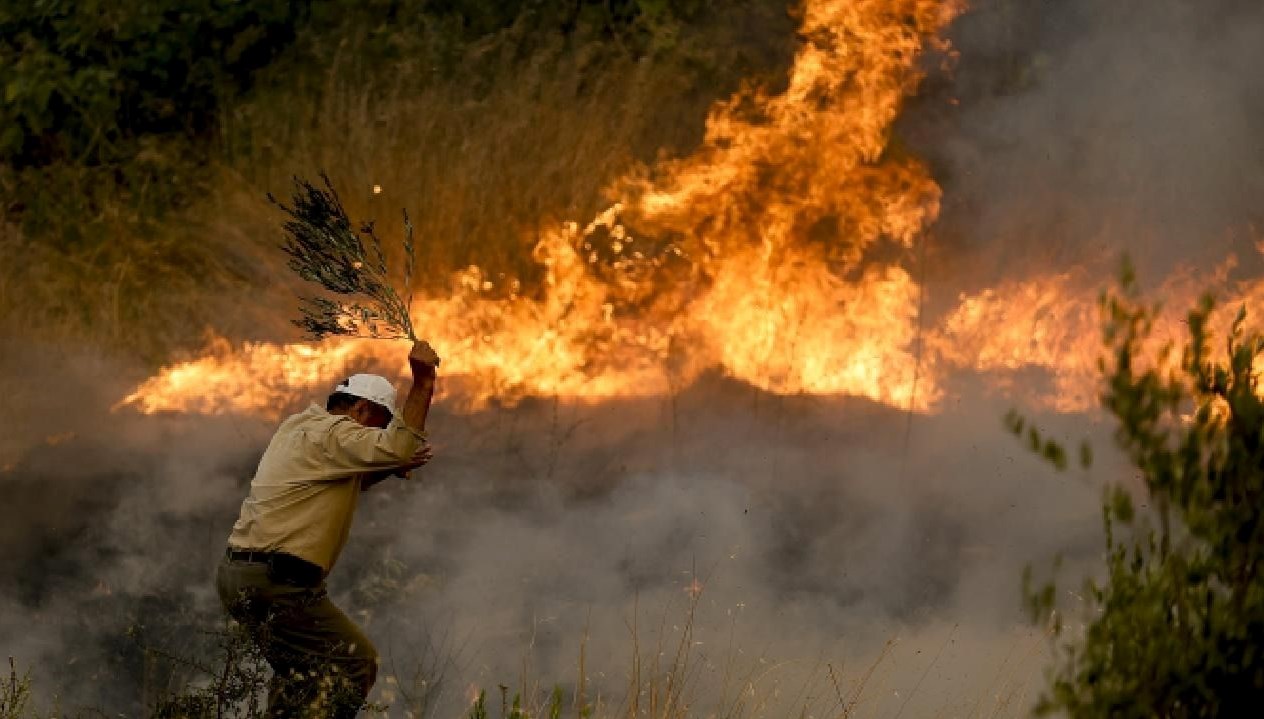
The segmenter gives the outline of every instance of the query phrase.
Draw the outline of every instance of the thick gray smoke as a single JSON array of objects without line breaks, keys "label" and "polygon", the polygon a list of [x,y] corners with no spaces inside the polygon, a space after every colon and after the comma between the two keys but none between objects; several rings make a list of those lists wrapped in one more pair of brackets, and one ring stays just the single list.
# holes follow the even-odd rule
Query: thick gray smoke
[{"label": "thick gray smoke", "polygon": [[[1095,487],[1083,477],[1055,477],[1000,429],[1004,403],[966,399],[939,417],[917,417],[863,401],[777,398],[720,378],[709,378],[675,397],[580,406],[542,400],[470,416],[437,412],[432,433],[440,454],[420,482],[381,485],[362,504],[354,538],[331,583],[337,599],[363,621],[387,658],[381,688],[401,716],[420,666],[437,687],[431,701],[439,716],[457,716],[471,686],[576,684],[581,643],[585,643],[589,697],[619,703],[638,643],[647,680],[655,657],[667,665],[674,656],[695,595],[688,696],[705,708],[739,700],[783,716],[809,700],[825,709],[853,688],[893,642],[858,699],[867,714],[997,705],[1015,713],[1026,704],[1047,650],[1043,638],[1021,623],[1017,581],[1024,563],[1046,564],[1058,551],[1080,559],[1096,554]],[[137,715],[169,675],[145,665],[142,645],[179,653],[203,651],[199,630],[216,611],[209,577],[270,426],[258,420],[140,417],[104,409],[126,386],[111,368],[22,351],[9,356],[61,378],[47,417],[15,432],[32,446],[4,476],[6,535],[0,645],[35,671],[44,697]],[[75,433],[51,446],[43,438]]]},{"label": "thick gray smoke", "polygon": [[[639,646],[644,679],[674,656],[695,595],[688,691],[704,711],[741,700],[785,717],[809,700],[827,708],[869,674],[857,706],[858,716],[1020,714],[1038,690],[1048,645],[1021,620],[1020,569],[1066,554],[1070,577],[1088,570],[1099,553],[1098,482],[1121,472],[1106,446],[1109,427],[1098,417],[1039,417],[1043,429],[1070,441],[1095,436],[1100,460],[1091,477],[1055,474],[1004,433],[999,417],[1025,398],[990,396],[976,378],[957,377],[938,415],[921,418],[858,400],[777,398],[713,376],[671,398],[581,406],[542,400],[465,416],[438,409],[431,428],[439,456],[420,482],[379,486],[363,502],[350,547],[330,583],[336,599],[364,622],[386,659],[380,688],[401,717],[420,665],[440,716],[457,716],[471,686],[575,684],[583,643],[589,695],[619,704]],[[944,254],[928,278],[933,294],[1087,261],[1109,263],[1125,248],[1157,275],[1179,260],[1207,262],[1244,247],[1245,227],[1264,211],[1264,8],[1257,2],[1028,2],[985,0],[952,29],[961,59],[953,79],[936,78],[900,125],[918,152],[930,157],[945,190],[945,212],[932,251]],[[272,425],[252,418],[142,417],[108,409],[144,372],[84,358],[72,349],[0,344],[0,470],[0,652],[32,668],[40,697],[137,717],[170,678],[147,664],[140,645],[183,651],[204,648],[199,629],[217,614],[210,574]]]},{"label": "thick gray smoke", "polygon": [[[947,195],[940,233],[953,277],[966,276],[988,284],[1004,277],[1062,269],[1073,263],[1102,263],[1111,268],[1122,251],[1130,252],[1145,279],[1156,283],[1179,261],[1203,268],[1236,251],[1249,275],[1259,275],[1258,257],[1252,248],[1264,215],[1264,43],[1264,6],[1253,0],[1131,0],[1126,2],[981,0],[950,31],[961,58],[953,77],[940,83],[926,112],[907,116],[919,151],[931,156]],[[950,96],[961,102],[955,107],[943,102]]]}]

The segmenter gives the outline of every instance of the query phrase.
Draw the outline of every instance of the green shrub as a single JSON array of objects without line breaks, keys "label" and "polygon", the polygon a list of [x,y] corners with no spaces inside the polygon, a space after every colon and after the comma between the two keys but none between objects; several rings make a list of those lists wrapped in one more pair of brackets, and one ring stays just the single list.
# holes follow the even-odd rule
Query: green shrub
[{"label": "green shrub", "polygon": [[[306,28],[312,50],[336,49],[347,35],[365,29],[375,37],[386,38],[438,25],[459,45],[507,28],[525,14],[536,18],[540,27],[568,30],[586,21],[616,35],[643,33],[654,26],[694,17],[712,0],[583,0],[576,2],[473,0],[375,0],[364,3],[324,0],[173,0],[124,4],[107,0],[9,0],[0,6],[0,83],[5,99],[0,111],[0,162],[19,168],[61,161],[99,163],[134,157],[136,139],[153,135],[200,136],[214,126],[222,103],[249,88],[255,73],[275,59]],[[369,45],[388,57],[398,45]]]},{"label": "green shrub", "polygon": [[135,153],[131,143],[143,136],[170,134],[196,135],[212,125],[219,100],[248,86],[253,73],[271,61],[293,39],[302,4],[288,0],[163,0],[159,2],[120,3],[109,0],[43,0],[36,2],[6,2],[0,9],[0,83],[6,100],[0,110],[0,161],[20,167],[63,161],[97,163],[129,158]]},{"label": "green shrub", "polygon": [[[1065,621],[1056,621],[1051,629],[1063,638],[1061,659],[1041,708],[1046,713],[1063,712],[1072,717],[1233,717],[1264,700],[1264,411],[1255,366],[1264,354],[1264,337],[1243,331],[1245,307],[1234,324],[1225,355],[1215,356],[1208,347],[1208,325],[1214,305],[1209,296],[1188,316],[1189,338],[1172,371],[1162,370],[1163,362],[1143,364],[1156,310],[1138,303],[1130,273],[1125,273],[1124,292],[1104,299],[1112,360],[1103,366],[1107,381],[1104,406],[1119,421],[1115,440],[1127,454],[1143,483],[1140,499],[1118,484],[1108,487],[1103,509],[1107,542],[1105,580],[1087,582],[1083,636],[1072,636]],[[1035,616],[1050,617],[1056,594],[1053,583],[1027,593]]]}]

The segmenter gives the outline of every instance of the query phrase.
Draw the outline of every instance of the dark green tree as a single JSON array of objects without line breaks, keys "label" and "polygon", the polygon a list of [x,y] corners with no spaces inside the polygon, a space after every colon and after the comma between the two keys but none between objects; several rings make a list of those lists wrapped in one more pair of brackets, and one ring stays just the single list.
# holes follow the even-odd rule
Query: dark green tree
[{"label": "dark green tree", "polygon": [[[1264,360],[1264,337],[1244,331],[1245,307],[1239,313],[1222,351],[1213,351],[1208,335],[1214,304],[1209,295],[1188,315],[1189,336],[1178,355],[1170,344],[1156,354],[1146,351],[1157,309],[1140,302],[1131,270],[1125,270],[1121,290],[1103,296],[1105,339],[1111,354],[1100,364],[1106,383],[1103,406],[1119,422],[1114,441],[1128,456],[1144,483],[1140,494],[1115,483],[1106,488],[1103,510],[1107,551],[1104,577],[1086,582],[1084,628],[1071,633],[1054,606],[1055,585],[1033,588],[1029,571],[1023,580],[1033,618],[1050,619],[1059,653],[1051,685],[1041,702],[1041,714],[1064,713],[1072,717],[1209,717],[1254,715],[1264,703],[1264,514],[1264,409],[1257,377]],[[1062,451],[1029,429],[1027,439],[1047,456],[1066,457]],[[1011,429],[1023,432],[1023,420],[1011,417]]]}]

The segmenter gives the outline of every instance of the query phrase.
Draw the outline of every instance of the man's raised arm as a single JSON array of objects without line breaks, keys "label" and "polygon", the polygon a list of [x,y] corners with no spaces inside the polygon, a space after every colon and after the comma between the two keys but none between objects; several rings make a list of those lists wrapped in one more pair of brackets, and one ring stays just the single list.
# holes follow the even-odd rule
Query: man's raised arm
[{"label": "man's raised arm", "polygon": [[402,417],[405,424],[418,431],[424,431],[427,416],[430,408],[436,381],[436,371],[441,359],[429,344],[425,340],[415,342],[409,356],[409,363],[413,376],[412,386],[405,399],[402,410]]},{"label": "man's raised arm", "polygon": [[[405,399],[401,412],[403,423],[410,428],[419,432],[424,432],[426,419],[432,401],[436,378],[440,358],[426,341],[416,341],[410,353],[409,362],[413,377],[412,385]],[[431,457],[431,449],[425,445],[407,464],[393,469],[364,474],[360,488],[363,492],[391,476],[407,477],[411,471],[427,463]]]}]

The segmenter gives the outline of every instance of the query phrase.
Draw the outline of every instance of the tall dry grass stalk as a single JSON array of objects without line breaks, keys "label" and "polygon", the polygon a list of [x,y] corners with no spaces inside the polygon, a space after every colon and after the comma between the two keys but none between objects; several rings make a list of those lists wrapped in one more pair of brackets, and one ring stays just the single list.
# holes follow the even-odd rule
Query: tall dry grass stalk
[{"label": "tall dry grass stalk", "polygon": [[28,705],[30,701],[30,681],[28,675],[19,676],[14,659],[10,656],[8,677],[0,677],[0,719],[24,719],[27,715]]}]

